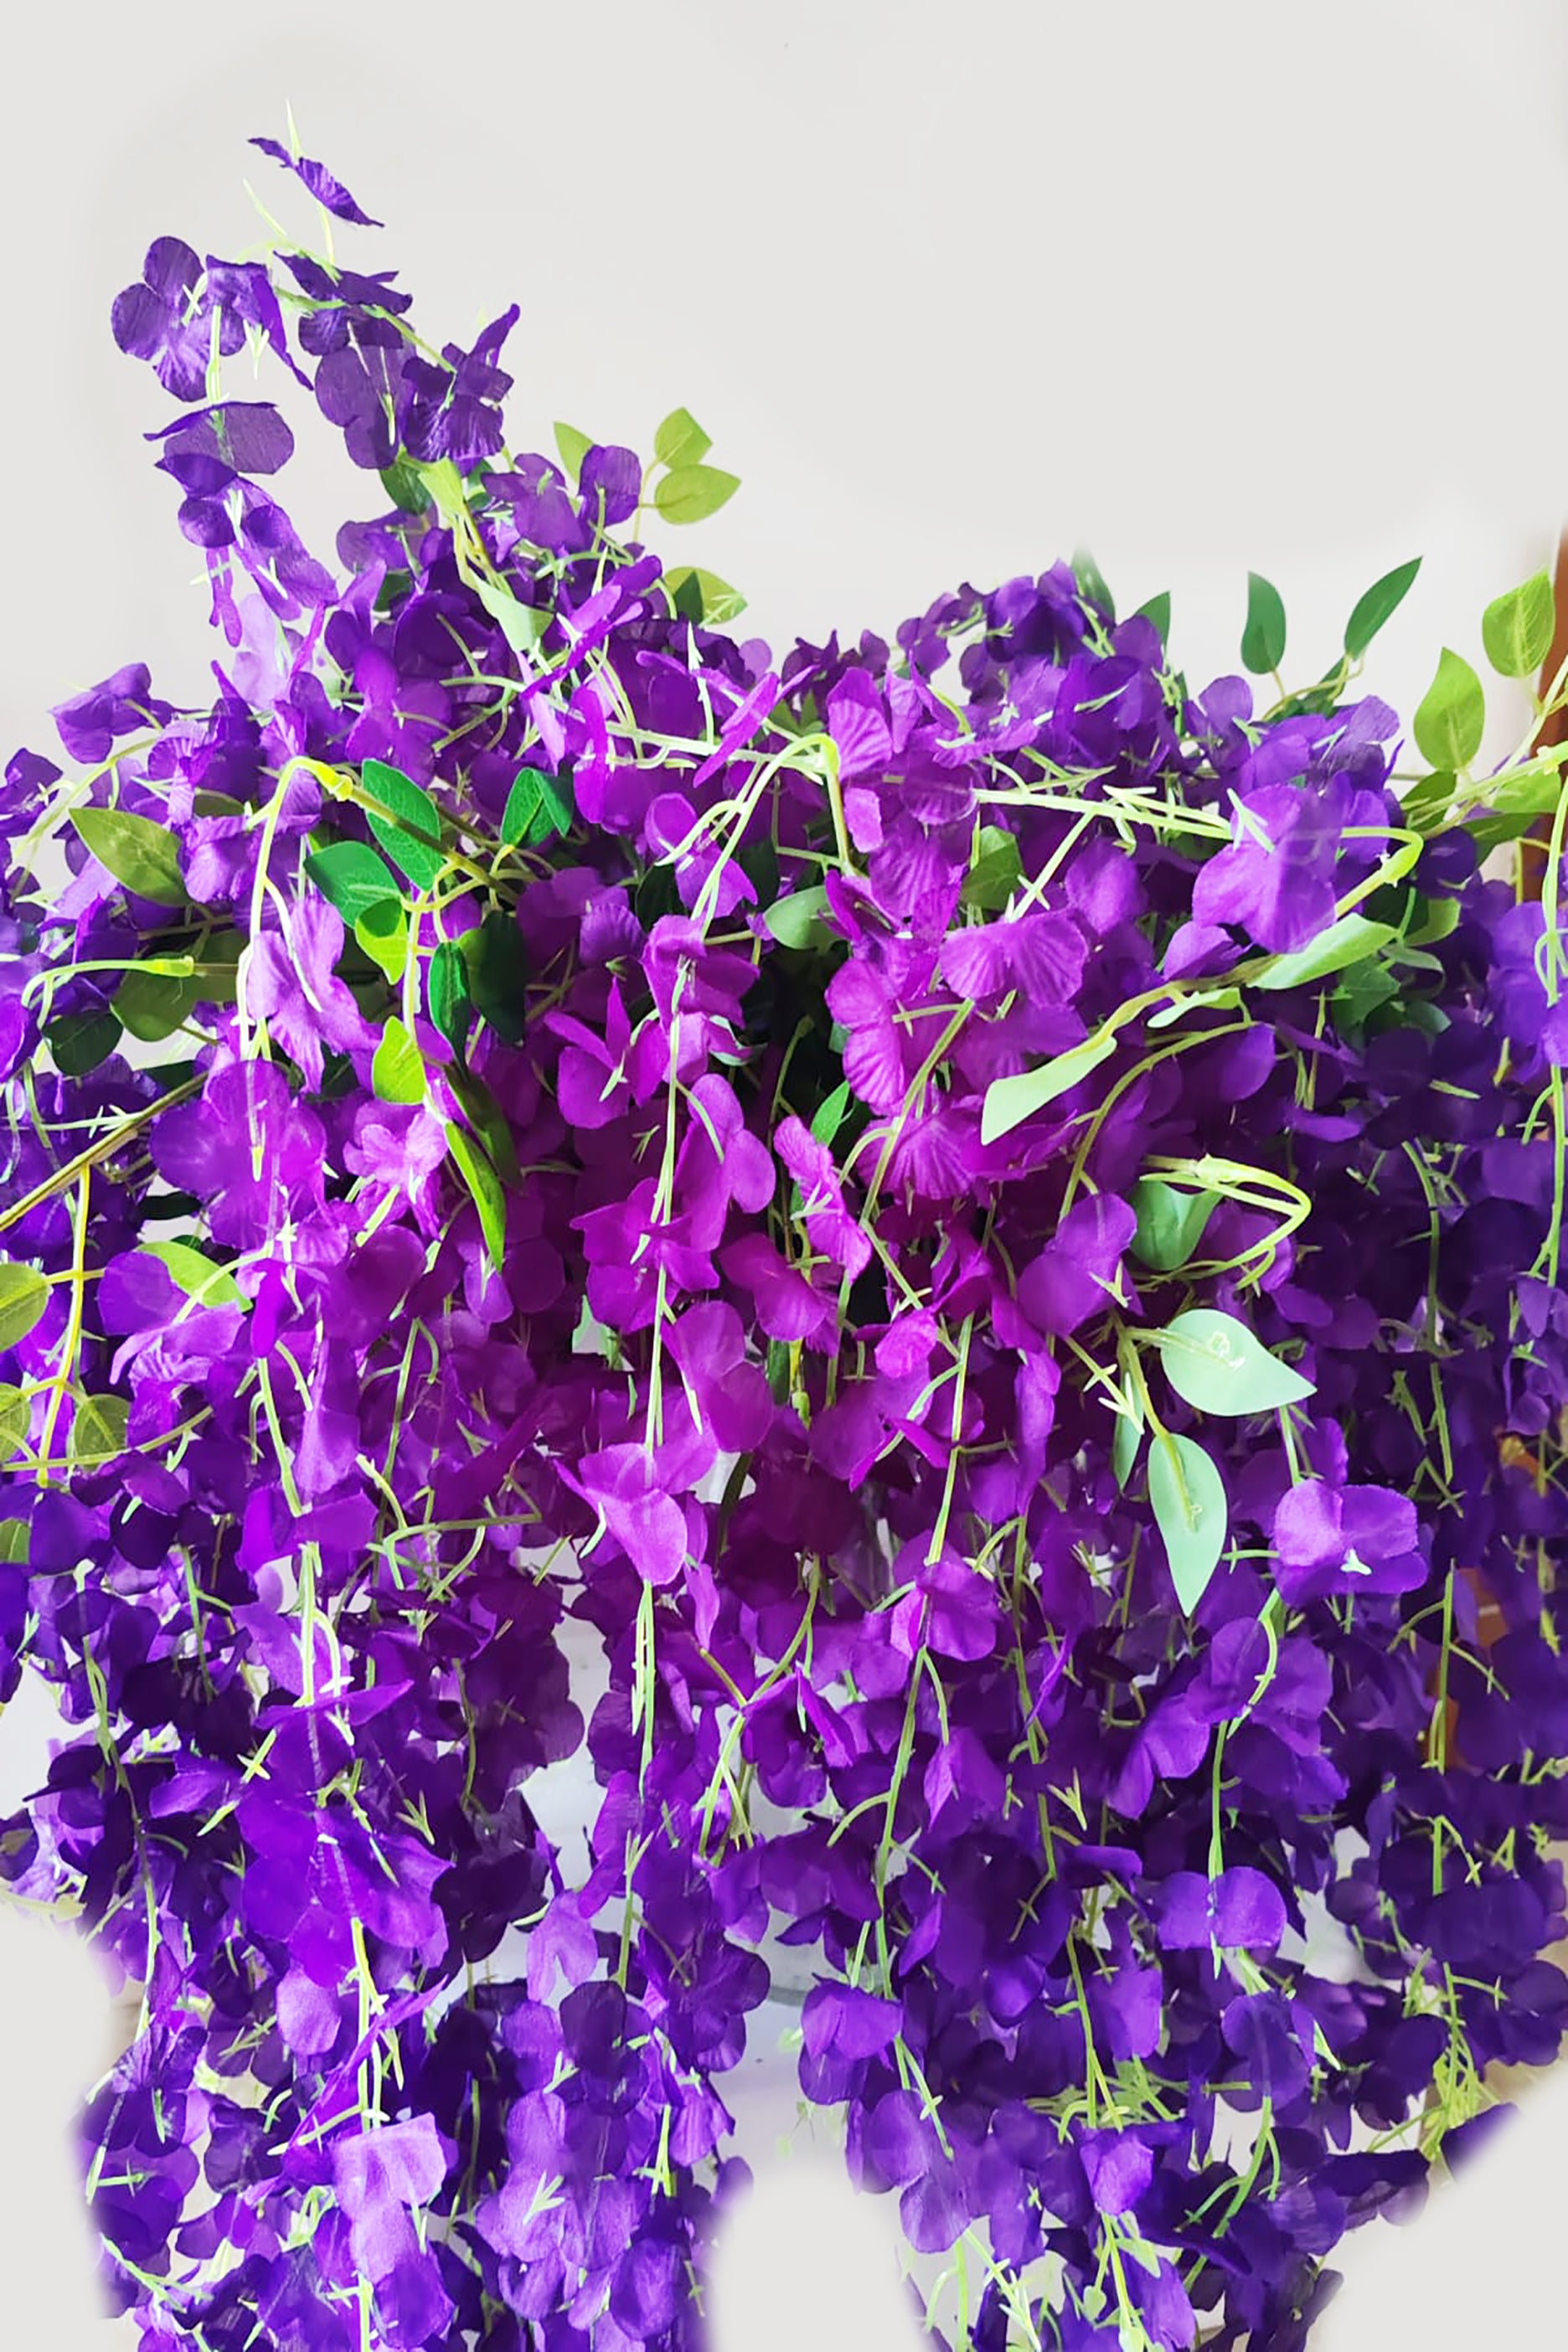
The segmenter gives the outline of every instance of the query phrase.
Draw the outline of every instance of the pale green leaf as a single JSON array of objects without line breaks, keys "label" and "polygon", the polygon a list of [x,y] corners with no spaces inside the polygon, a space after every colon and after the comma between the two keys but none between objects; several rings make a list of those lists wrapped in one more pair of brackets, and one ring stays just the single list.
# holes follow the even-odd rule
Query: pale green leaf
[{"label": "pale green leaf", "polygon": [[1115,1051],[1115,1037],[1098,1032],[1078,1046],[1051,1058],[1034,1070],[994,1080],[987,1088],[982,1113],[981,1139],[984,1146],[995,1141],[1080,1083]]},{"label": "pale green leaf", "polygon": [[1205,1449],[1183,1435],[1157,1437],[1151,1449],[1149,1466],[1150,1501],[1165,1549],[1176,1596],[1184,1611],[1190,1614],[1198,1605],[1217,1567],[1225,1547],[1228,1515],[1227,1498],[1221,1475]]},{"label": "pale green leaf", "polygon": [[669,412],[657,428],[654,444],[655,457],[661,465],[670,468],[693,465],[705,457],[711,446],[710,438],[682,405]]},{"label": "pale green leaf", "polygon": [[1278,956],[1257,976],[1253,986],[1263,991],[1279,991],[1313,982],[1380,954],[1398,935],[1394,928],[1353,912],[1340,919],[1306,947],[1293,954]]},{"label": "pale green leaf", "polygon": [[173,834],[149,818],[117,809],[84,808],[72,814],[70,823],[93,856],[132,894],[155,903],[174,907],[187,904],[191,897],[181,870],[178,842]]},{"label": "pale green leaf", "polygon": [[0,1351],[8,1350],[27,1336],[42,1318],[48,1302],[50,1286],[46,1276],[33,1266],[8,1260],[0,1260]]},{"label": "pale green leaf", "polygon": [[654,505],[663,520],[675,524],[689,524],[703,520],[719,510],[740,487],[737,476],[702,464],[689,464],[674,468],[661,478],[654,488]]},{"label": "pale green leaf", "polygon": [[1177,1316],[1164,1330],[1148,1335],[1158,1348],[1167,1379],[1177,1394],[1202,1412],[1233,1417],[1278,1410],[1314,1394],[1314,1385],[1264,1348],[1248,1328],[1233,1316],[1213,1308],[1192,1308]]},{"label": "pale green leaf", "polygon": [[1131,1202],[1138,1222],[1131,1247],[1142,1262],[1156,1271],[1172,1272],[1189,1262],[1221,1197],[1210,1191],[1194,1192],[1181,1190],[1157,1179],[1140,1179],[1133,1188]]},{"label": "pale green leaf", "polygon": [[493,1266],[500,1272],[504,1261],[506,1223],[505,1195],[497,1171],[476,1142],[453,1123],[446,1123],[446,1133],[451,1155],[477,1207],[487,1251]]},{"label": "pale green leaf", "polygon": [[248,1307],[249,1301],[228,1269],[189,1243],[172,1239],[140,1244],[138,1254],[152,1257],[163,1265],[179,1288],[205,1307],[233,1305]]},{"label": "pale green leaf", "polygon": [[1490,666],[1507,678],[1531,677],[1544,662],[1552,646],[1555,625],[1554,593],[1551,576],[1543,568],[1516,588],[1495,599],[1484,611],[1481,626],[1483,645]]},{"label": "pale green leaf", "polygon": [[1433,770],[1459,770],[1467,769],[1479,750],[1485,725],[1485,698],[1480,678],[1466,660],[1446,646],[1441,650],[1436,676],[1416,709],[1411,725],[1417,747]]},{"label": "pale green leaf", "polygon": [[372,1061],[372,1088],[376,1099],[394,1104],[416,1104],[424,1099],[426,1085],[425,1066],[417,1045],[402,1020],[394,1015],[388,1019]]}]

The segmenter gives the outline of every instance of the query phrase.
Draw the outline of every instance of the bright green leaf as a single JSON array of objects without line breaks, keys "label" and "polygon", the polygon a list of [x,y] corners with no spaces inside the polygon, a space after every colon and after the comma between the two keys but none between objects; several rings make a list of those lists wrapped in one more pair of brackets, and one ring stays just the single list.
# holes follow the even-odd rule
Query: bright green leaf
[{"label": "bright green leaf", "polygon": [[78,1404],[69,1438],[69,1457],[74,1463],[99,1463],[114,1457],[125,1451],[130,1407],[127,1400],[110,1395],[84,1394]]},{"label": "bright green leaf", "polygon": [[180,1289],[206,1307],[227,1305],[247,1307],[249,1302],[230,1272],[191,1244],[171,1239],[141,1244],[138,1252],[163,1263]]},{"label": "bright green leaf", "polygon": [[1220,986],[1212,990],[1185,992],[1148,1017],[1147,1025],[1151,1030],[1163,1029],[1175,1024],[1195,1012],[1202,1010],[1227,1010],[1236,1008],[1242,1002],[1240,991],[1234,987]]},{"label": "bright green leaf", "polygon": [[1308,984],[1375,956],[1398,936],[1394,928],[1353,912],[1341,918],[1305,948],[1292,954],[1277,956],[1258,976],[1253,985],[1260,991],[1276,991]]},{"label": "bright green leaf", "polygon": [[982,1112],[981,1139],[984,1146],[994,1142],[1080,1083],[1115,1051],[1115,1037],[1098,1032],[1075,1048],[1049,1059],[1036,1069],[992,1081],[986,1091]]},{"label": "bright green leaf", "polygon": [[384,861],[367,843],[343,842],[310,854],[305,860],[306,877],[351,925],[372,908],[400,896],[399,883]]},{"label": "bright green leaf", "polygon": [[1452,770],[1438,770],[1420,779],[1408,789],[1401,801],[1401,816],[1407,826],[1426,835],[1439,830],[1447,818],[1453,800],[1457,780]]},{"label": "bright green leaf", "polygon": [[425,1066],[416,1042],[400,1018],[394,1016],[388,1018],[372,1060],[372,1090],[377,1100],[395,1104],[416,1104],[424,1100],[426,1084]]},{"label": "bright green leaf", "polygon": [[685,464],[664,475],[654,488],[654,504],[661,518],[673,524],[691,524],[718,511],[740,487],[737,476],[702,464]]},{"label": "bright green leaf", "polygon": [[670,468],[693,465],[705,457],[711,446],[710,439],[684,406],[670,411],[657,428],[654,445],[655,457],[661,465]]},{"label": "bright green leaf", "polygon": [[1469,664],[1447,647],[1442,648],[1436,677],[1413,716],[1413,733],[1421,754],[1434,769],[1457,771],[1468,768],[1480,748],[1485,720],[1485,697],[1480,679]]},{"label": "bright green leaf", "polygon": [[29,1334],[41,1318],[48,1303],[50,1286],[44,1275],[33,1266],[8,1260],[0,1260],[0,1352],[11,1349]]},{"label": "bright green leaf", "polygon": [[500,1272],[504,1261],[506,1224],[505,1195],[496,1171],[479,1146],[455,1124],[447,1122],[446,1132],[450,1153],[479,1211],[482,1233],[492,1265]]},{"label": "bright green leaf", "polygon": [[569,776],[552,777],[541,772],[537,778],[538,799],[543,816],[545,829],[563,837],[569,830],[574,811],[574,797]]},{"label": "bright green leaf", "polygon": [[353,922],[354,938],[366,956],[377,965],[395,986],[400,982],[406,963],[408,946],[408,927],[405,910],[400,899],[385,899],[367,908]]},{"label": "bright green leaf", "polygon": [[1314,1393],[1313,1384],[1266,1349],[1243,1322],[1215,1308],[1194,1308],[1177,1316],[1163,1331],[1149,1335],[1159,1349],[1166,1376],[1177,1394],[1202,1412],[1234,1416],[1277,1410]]},{"label": "bright green leaf", "polygon": [[85,808],[72,814],[70,822],[94,858],[134,895],[171,908],[188,904],[191,897],[181,870],[178,842],[173,834],[148,818],[116,809]]},{"label": "bright green leaf", "polygon": [[1246,667],[1254,673],[1266,675],[1279,670],[1283,659],[1287,639],[1286,614],[1278,590],[1263,576],[1249,571],[1247,620],[1241,642],[1241,658]]},{"label": "bright green leaf", "polygon": [[975,857],[962,888],[963,904],[986,911],[1000,911],[1006,908],[1023,876],[1017,837],[1003,827],[984,826],[980,829]]},{"label": "bright green leaf", "polygon": [[1543,568],[1517,588],[1504,593],[1488,605],[1481,619],[1482,640],[1489,661],[1500,675],[1512,678],[1529,677],[1540,669],[1551,649],[1555,625],[1554,593],[1551,575]]},{"label": "bright green leaf", "polygon": [[574,488],[578,480],[583,459],[595,444],[591,436],[565,423],[556,422],[553,426],[554,438],[568,478]]},{"label": "bright green leaf", "polygon": [[10,1460],[26,1443],[29,1433],[31,1412],[29,1401],[19,1388],[8,1383],[0,1383],[0,1461]]},{"label": "bright green leaf", "polygon": [[554,616],[552,607],[527,605],[503,583],[473,572],[468,576],[468,584],[500,628],[511,651],[523,656],[533,652]]},{"label": "bright green leaf", "polygon": [[1164,1436],[1152,1444],[1149,1466],[1150,1501],[1163,1538],[1177,1598],[1184,1611],[1190,1614],[1196,1607],[1214,1575],[1225,1547],[1229,1509],[1221,1475],[1206,1450],[1184,1436]]},{"label": "bright green leaf", "polygon": [[829,903],[824,886],[814,886],[779,899],[764,911],[763,919],[774,939],[784,948],[803,949],[822,944],[828,936],[822,922]]},{"label": "bright green leaf", "polygon": [[1352,661],[1360,658],[1403,600],[1419,572],[1422,559],[1417,556],[1380,578],[1358,601],[1346,625],[1343,643],[1346,655]]},{"label": "bright green leaf", "polygon": [[447,1083],[503,1182],[520,1191],[523,1181],[510,1127],[500,1102],[482,1080],[458,1064],[443,1074]]},{"label": "bright green leaf", "polygon": [[504,845],[515,848],[529,838],[533,823],[542,807],[539,787],[541,780],[538,772],[524,767],[518,774],[510,790],[501,822],[500,837]]},{"label": "bright green leaf", "polygon": [[677,613],[700,625],[715,629],[738,617],[747,608],[746,597],[714,572],[699,567],[680,566],[664,573],[664,583],[672,594]]},{"label": "bright green leaf", "polygon": [[25,1564],[28,1557],[29,1531],[26,1521],[14,1517],[0,1520],[0,1564]]},{"label": "bright green leaf", "polygon": [[810,1123],[810,1131],[814,1139],[825,1147],[831,1144],[843,1120],[848,1106],[850,1092],[847,1081],[841,1081],[818,1107]]},{"label": "bright green leaf", "polygon": [[420,888],[429,888],[442,874],[448,860],[440,845],[441,819],[431,795],[391,765],[374,758],[363,761],[363,781],[365,791],[394,814],[392,819],[367,811],[369,825],[389,857]]},{"label": "bright green leaf", "polygon": [[1138,1222],[1131,1245],[1134,1254],[1150,1268],[1169,1273],[1188,1263],[1221,1197],[1213,1192],[1186,1192],[1155,1179],[1142,1179],[1134,1185],[1131,1202]]}]

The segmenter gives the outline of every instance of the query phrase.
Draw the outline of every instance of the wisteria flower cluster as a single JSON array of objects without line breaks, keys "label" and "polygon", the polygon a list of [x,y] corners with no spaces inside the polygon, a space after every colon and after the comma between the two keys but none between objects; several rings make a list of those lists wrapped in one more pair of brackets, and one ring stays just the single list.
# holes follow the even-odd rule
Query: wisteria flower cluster
[{"label": "wisteria flower cluster", "polygon": [[[1568,2022],[1568,1978],[1541,1956],[1563,1933],[1568,1678],[1557,1619],[1568,1392],[1561,747],[1478,774],[1483,687],[1446,651],[1402,772],[1396,716],[1354,684],[1415,564],[1367,592],[1326,675],[1287,693],[1280,600],[1254,577],[1239,675],[1194,695],[1167,654],[1168,603],[1123,619],[1089,561],[942,599],[887,641],[769,650],[733,635],[735,592],[641,545],[638,520],[696,520],[734,488],[684,409],[658,426],[652,461],[562,427],[549,458],[506,444],[508,310],[467,350],[421,341],[393,274],[342,267],[331,228],[366,216],[323,166],[259,141],[319,205],[325,240],[228,263],[161,237],[111,322],[178,406],[152,441],[212,581],[212,703],[173,708],[135,663],[53,712],[64,761],[25,749],[5,768],[0,1310],[0,1698],[43,1674],[74,1729],[0,1841],[9,1896],[67,1905],[144,1995],[138,2035],[85,2111],[87,2186],[114,2293],[150,2345],[309,2352],[671,2352],[700,2343],[704,2250],[743,2170],[723,2092],[784,1948],[805,1967],[800,2092],[841,2116],[848,2170],[949,2273],[948,2341],[981,2351],[1302,2345],[1347,2228],[1409,2210],[1492,2113],[1488,2067],[1552,2059]],[[279,403],[223,393],[243,351],[340,432],[374,510],[313,553],[271,492],[294,443]],[[600,1796],[587,1869],[569,1873],[535,1815],[541,1778],[586,1743]],[[1525,680],[1552,640],[1543,574],[1487,608],[1491,664]],[[1544,812],[1552,823],[1541,902],[1493,868]],[[601,1643],[609,1687],[584,1723],[563,1641]]]}]

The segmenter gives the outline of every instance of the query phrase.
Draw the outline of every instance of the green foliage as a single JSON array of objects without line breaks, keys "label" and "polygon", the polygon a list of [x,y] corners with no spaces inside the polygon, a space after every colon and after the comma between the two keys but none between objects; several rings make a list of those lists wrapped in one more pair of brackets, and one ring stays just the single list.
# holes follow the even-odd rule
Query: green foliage
[{"label": "green foliage", "polygon": [[1436,676],[1414,714],[1413,731],[1419,751],[1433,769],[1458,771],[1468,768],[1480,748],[1485,720],[1485,697],[1480,679],[1469,664],[1446,646],[1441,650]]},{"label": "green foliage", "polygon": [[1148,1335],[1159,1349],[1166,1376],[1175,1393],[1202,1412],[1235,1417],[1280,1409],[1313,1394],[1313,1384],[1268,1351],[1238,1318],[1214,1308],[1192,1308],[1175,1317],[1164,1330]]},{"label": "green foliage", "polygon": [[1539,670],[1550,652],[1555,627],[1554,593],[1551,575],[1542,569],[1519,586],[1489,603],[1482,615],[1482,639],[1489,662],[1501,676],[1511,678],[1528,677]]},{"label": "green foliage", "polygon": [[1249,571],[1247,610],[1240,650],[1245,667],[1258,675],[1278,672],[1282,662],[1287,640],[1286,613],[1279,592],[1264,576]]},{"label": "green foliage", "polygon": [[995,1141],[1079,1084],[1115,1051],[1115,1038],[1099,1032],[1076,1047],[1048,1060],[1034,1070],[991,1081],[985,1096],[982,1114],[981,1139],[984,1146]]},{"label": "green foliage", "polygon": [[50,1286],[46,1276],[33,1266],[10,1260],[0,1260],[0,1351],[13,1348],[29,1334],[42,1318],[48,1303]]},{"label": "green foliage", "polygon": [[1149,1498],[1165,1548],[1177,1599],[1189,1615],[1201,1601],[1223,1554],[1227,1529],[1228,1503],[1221,1475],[1206,1450],[1184,1436],[1163,1434],[1152,1445],[1149,1463]]},{"label": "green foliage", "polygon": [[1418,556],[1397,567],[1378,580],[1357,602],[1346,625],[1343,642],[1347,659],[1359,660],[1403,600],[1419,572],[1422,561]]},{"label": "green foliage", "polygon": [[401,898],[398,882],[384,860],[367,843],[342,842],[308,855],[304,871],[311,883],[342,916],[351,927],[369,910]]},{"label": "green foliage", "polygon": [[703,464],[682,464],[663,476],[654,488],[654,505],[666,522],[685,525],[705,519],[721,509],[740,486],[737,476]]},{"label": "green foliage", "polygon": [[117,880],[137,897],[174,908],[188,903],[190,896],[181,870],[178,842],[173,834],[149,818],[117,809],[86,808],[72,813],[70,823],[92,856]]}]

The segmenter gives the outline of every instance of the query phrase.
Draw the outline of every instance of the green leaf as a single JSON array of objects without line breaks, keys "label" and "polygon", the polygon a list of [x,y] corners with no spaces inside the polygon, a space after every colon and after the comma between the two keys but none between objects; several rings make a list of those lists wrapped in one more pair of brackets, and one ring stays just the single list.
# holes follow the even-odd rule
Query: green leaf
[{"label": "green leaf", "polygon": [[1420,570],[1422,559],[1418,557],[1400,565],[1378,580],[1358,601],[1346,625],[1343,643],[1346,656],[1352,661],[1360,658],[1405,596]]},{"label": "green leaf", "polygon": [[1119,1490],[1124,1492],[1139,1454],[1143,1431],[1142,1414],[1117,1413],[1112,1441],[1111,1462]]},{"label": "green leaf", "polygon": [[500,1272],[504,1261],[506,1223],[505,1198],[498,1173],[478,1145],[455,1124],[447,1122],[446,1132],[450,1153],[477,1207],[487,1250],[493,1266]]},{"label": "green leaf", "polygon": [[510,788],[501,821],[500,836],[503,845],[510,847],[521,845],[529,839],[534,821],[542,808],[539,786],[541,779],[538,772],[525,767],[519,772]]},{"label": "green leaf", "polygon": [[1305,984],[1331,975],[1378,954],[1397,935],[1394,928],[1353,912],[1341,918],[1305,948],[1296,953],[1276,957],[1252,983],[1260,991],[1277,991]]},{"label": "green leaf", "polygon": [[120,1022],[112,1013],[65,1013],[50,1023],[43,1032],[58,1068],[65,1076],[82,1076],[97,1067],[117,1048],[122,1033]]},{"label": "green leaf", "polygon": [[1452,770],[1438,770],[1420,779],[1409,788],[1401,801],[1401,814],[1407,826],[1426,835],[1439,830],[1447,818],[1454,797],[1457,777]]},{"label": "green leaf", "polygon": [[1221,1197],[1214,1192],[1189,1192],[1155,1179],[1142,1179],[1134,1186],[1131,1200],[1138,1222],[1131,1245],[1134,1254],[1148,1266],[1162,1272],[1173,1272],[1190,1260]]},{"label": "green leaf", "polygon": [[130,1407],[127,1400],[110,1395],[84,1394],[78,1404],[69,1438],[69,1458],[75,1463],[93,1463],[110,1460],[125,1451]]},{"label": "green leaf", "polygon": [[401,980],[406,962],[408,945],[407,916],[400,899],[386,899],[366,908],[353,922],[353,934],[361,949],[395,986]]},{"label": "green leaf", "polygon": [[736,618],[748,608],[746,597],[714,572],[699,567],[680,566],[664,573],[665,585],[671,591],[677,614],[715,629]]},{"label": "green leaf", "polygon": [[1115,1051],[1115,1037],[1098,1032],[1078,1046],[1050,1059],[1033,1070],[994,1080],[988,1086],[982,1110],[981,1139],[984,1146],[995,1141],[1079,1084]]},{"label": "green leaf", "polygon": [[1241,642],[1241,658],[1246,667],[1254,674],[1278,673],[1283,659],[1287,639],[1286,614],[1278,590],[1263,576],[1249,571],[1247,620]]},{"label": "green leaf", "polygon": [[569,480],[574,488],[577,484],[583,459],[595,444],[591,436],[567,424],[557,421],[553,426],[554,439]]},{"label": "green leaf", "polygon": [[26,1521],[15,1517],[0,1520],[0,1564],[25,1564],[28,1557],[28,1528]]},{"label": "green leaf", "polygon": [[528,975],[528,962],[523,940],[513,914],[493,908],[477,929],[463,940],[471,997],[479,1015],[507,1043],[517,1043],[525,1034],[524,995]]},{"label": "green leaf", "polygon": [[1163,1331],[1149,1335],[1159,1348],[1166,1376],[1177,1394],[1202,1412],[1236,1416],[1276,1410],[1314,1394],[1313,1384],[1266,1349],[1246,1325],[1232,1316],[1213,1308],[1194,1308],[1177,1316]]},{"label": "green leaf", "polygon": [[468,583],[500,626],[512,652],[521,655],[532,653],[555,615],[551,606],[535,606],[525,604],[503,583],[490,580],[477,572],[469,572]]},{"label": "green leaf", "polygon": [[116,991],[113,1000],[114,1014],[125,1030],[142,1042],[160,1042],[182,1026],[201,999],[202,986],[200,980],[132,967]]},{"label": "green leaf", "polygon": [[1100,610],[1114,625],[1116,614],[1111,593],[1093,557],[1088,550],[1080,548],[1074,554],[1071,566],[1080,594]]},{"label": "green leaf", "polygon": [[393,504],[403,512],[416,515],[425,512],[432,503],[429,492],[423,481],[418,465],[401,452],[393,466],[380,470],[380,480]]},{"label": "green leaf", "polygon": [[8,1260],[0,1260],[0,1352],[11,1349],[29,1334],[41,1318],[48,1303],[50,1286],[44,1275],[30,1265]]},{"label": "green leaf", "polygon": [[663,520],[675,524],[688,524],[702,520],[719,510],[740,487],[737,476],[702,464],[684,464],[663,476],[654,488],[654,505]]},{"label": "green leaf", "polygon": [[1480,679],[1469,664],[1447,647],[1442,648],[1436,678],[1414,714],[1413,733],[1421,754],[1434,769],[1463,770],[1468,767],[1480,747],[1485,719],[1485,698]]},{"label": "green leaf", "polygon": [[511,1130],[500,1104],[485,1082],[460,1066],[455,1066],[444,1075],[463,1112],[503,1182],[513,1189],[521,1190],[523,1181]]},{"label": "green leaf", "polygon": [[352,926],[368,910],[401,895],[398,881],[382,857],[366,843],[342,842],[308,855],[304,871],[312,884]]},{"label": "green leaf", "polygon": [[207,1307],[233,1305],[247,1308],[250,1303],[229,1270],[189,1243],[170,1239],[141,1244],[138,1252],[163,1263],[180,1289]]},{"label": "green leaf", "polygon": [[1138,608],[1132,617],[1144,617],[1153,624],[1163,646],[1168,646],[1171,612],[1171,599],[1169,592],[1161,592]]},{"label": "green leaf", "polygon": [[657,428],[654,444],[655,457],[661,465],[670,468],[694,465],[705,457],[711,446],[710,438],[697,423],[687,409],[682,406],[669,412]]},{"label": "green leaf", "polygon": [[93,856],[132,894],[158,904],[177,907],[190,903],[190,895],[181,871],[178,842],[173,834],[149,818],[115,809],[86,808],[71,814],[70,823]]},{"label": "green leaf", "polygon": [[0,1460],[8,1460],[16,1454],[26,1442],[30,1430],[31,1406],[21,1389],[8,1383],[0,1383]]},{"label": "green leaf", "polygon": [[425,1066],[416,1041],[401,1019],[395,1015],[388,1018],[372,1060],[372,1090],[377,1100],[395,1104],[416,1104],[424,1100],[426,1084]]},{"label": "green leaf", "polygon": [[771,934],[783,947],[800,950],[823,945],[831,936],[824,927],[823,919],[829,904],[825,886],[814,886],[782,898],[765,910],[763,919]]},{"label": "green leaf", "polygon": [[848,1106],[850,1092],[847,1081],[841,1081],[818,1107],[810,1123],[810,1134],[817,1143],[826,1147],[831,1144],[843,1120]]},{"label": "green leaf", "polygon": [[374,758],[364,761],[362,772],[364,790],[394,813],[395,821],[367,811],[368,824],[386,853],[416,887],[426,889],[437,880],[448,862],[440,844],[441,817],[430,794],[390,765]]},{"label": "green leaf", "polygon": [[1555,625],[1554,591],[1551,575],[1543,568],[1518,587],[1499,597],[1486,607],[1481,622],[1482,640],[1489,661],[1500,675],[1512,678],[1530,677],[1540,669],[1551,649]]},{"label": "green leaf", "polygon": [[1205,1449],[1184,1436],[1157,1438],[1151,1450],[1149,1471],[1150,1501],[1165,1547],[1173,1580],[1181,1607],[1190,1614],[1196,1607],[1212,1579],[1225,1548],[1228,1512],[1227,1497],[1219,1472]]},{"label": "green leaf", "polygon": [[536,779],[539,800],[543,814],[543,829],[563,837],[568,833],[574,812],[574,795],[569,774],[563,774],[553,778],[541,772]]},{"label": "green leaf", "polygon": [[1163,1029],[1173,1025],[1198,1010],[1234,1010],[1242,1001],[1240,989],[1221,986],[1214,989],[1185,993],[1149,1016],[1146,1025],[1152,1030]]},{"label": "green leaf", "polygon": [[987,911],[1005,910],[1023,877],[1017,837],[1003,827],[984,826],[980,829],[975,857],[961,891],[963,905]]},{"label": "green leaf", "polygon": [[430,959],[426,973],[427,1004],[432,1024],[460,1057],[464,1055],[473,1012],[465,957],[459,943],[447,940],[437,946]]}]

